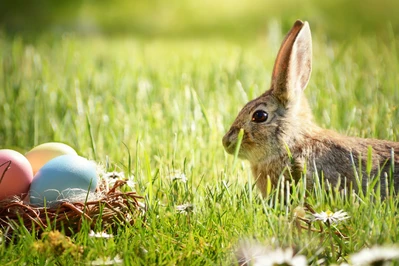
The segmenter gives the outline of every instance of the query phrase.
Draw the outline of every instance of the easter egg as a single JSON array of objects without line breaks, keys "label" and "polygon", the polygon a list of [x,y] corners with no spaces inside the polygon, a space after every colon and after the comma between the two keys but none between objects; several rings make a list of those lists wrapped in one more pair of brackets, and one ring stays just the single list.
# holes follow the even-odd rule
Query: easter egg
[{"label": "easter egg", "polygon": [[72,148],[64,143],[55,142],[51,142],[47,143],[44,143],[35,147],[24,155],[26,156],[32,166],[34,176],[40,168],[50,160],[54,158],[59,156],[68,154],[77,155],[76,151]]},{"label": "easter egg", "polygon": [[69,201],[71,202],[84,200],[85,196],[89,191],[93,191],[96,189],[98,181],[95,163],[77,155],[61,155],[49,161],[38,171],[33,180],[29,192],[31,204],[41,206],[50,206],[58,203],[61,201]]},{"label": "easter egg", "polygon": [[4,199],[8,197],[16,195],[21,196],[24,194],[28,193],[30,184],[31,184],[33,177],[32,167],[26,157],[20,153],[16,151],[8,149],[1,149],[0,152],[0,200]]}]

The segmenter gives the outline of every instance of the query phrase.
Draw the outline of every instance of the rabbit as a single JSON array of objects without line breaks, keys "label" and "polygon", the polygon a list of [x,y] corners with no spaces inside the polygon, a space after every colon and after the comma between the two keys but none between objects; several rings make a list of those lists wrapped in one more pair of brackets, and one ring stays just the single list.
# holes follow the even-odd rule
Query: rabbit
[{"label": "rabbit", "polygon": [[[304,92],[310,78],[312,67],[312,43],[310,27],[308,23],[297,20],[285,38],[278,53],[273,69],[270,89],[257,98],[247,103],[240,112],[229,130],[223,138],[223,145],[228,154],[235,153],[239,130],[243,129],[244,133],[237,157],[250,161],[252,174],[263,196],[267,195],[267,186],[269,181],[275,188],[282,172],[288,170],[290,174],[284,174],[285,179],[290,178],[292,182],[297,182],[302,178],[306,178],[306,188],[310,190],[314,185],[314,177],[315,171],[333,186],[337,186],[341,189],[352,188],[357,192],[361,189],[366,191],[368,183],[366,168],[369,147],[372,147],[372,162],[371,177],[380,175],[381,196],[385,198],[387,189],[386,184],[394,187],[396,192],[399,187],[399,142],[345,136],[331,130],[324,129],[315,124],[309,105],[305,97]],[[362,169],[361,188],[357,187],[356,175],[360,174],[358,169]],[[386,182],[386,178],[392,183]]]}]

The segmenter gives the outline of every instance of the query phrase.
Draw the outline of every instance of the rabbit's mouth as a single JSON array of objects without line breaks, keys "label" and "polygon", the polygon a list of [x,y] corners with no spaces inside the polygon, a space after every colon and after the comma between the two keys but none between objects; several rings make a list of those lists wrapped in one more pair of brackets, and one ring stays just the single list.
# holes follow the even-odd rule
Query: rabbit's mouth
[{"label": "rabbit's mouth", "polygon": [[[223,138],[222,142],[223,142],[224,149],[225,149],[227,153],[232,154],[234,154],[237,148],[237,136],[236,132],[232,131],[229,131]],[[241,146],[238,155],[240,157],[242,157]]]},{"label": "rabbit's mouth", "polygon": [[235,154],[234,153],[236,149],[236,144],[238,143],[234,142],[229,144],[225,144],[225,142],[223,142],[224,147],[227,153],[231,154]]},{"label": "rabbit's mouth", "polygon": [[[235,141],[231,143],[225,146],[224,147],[227,153],[232,154],[230,155],[235,155],[237,147],[237,141]],[[238,152],[237,157],[241,159],[246,159],[248,160],[247,154],[245,150],[244,148],[243,150],[243,145],[241,144]]]}]

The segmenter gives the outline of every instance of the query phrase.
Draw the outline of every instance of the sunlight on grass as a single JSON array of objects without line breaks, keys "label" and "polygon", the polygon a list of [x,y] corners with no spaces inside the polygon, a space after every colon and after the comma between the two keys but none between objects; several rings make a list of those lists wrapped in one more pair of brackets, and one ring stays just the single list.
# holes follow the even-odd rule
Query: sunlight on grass
[{"label": "sunlight on grass", "polygon": [[[79,154],[106,163],[108,168],[133,177],[139,194],[145,196],[148,209],[145,217],[138,217],[134,225],[122,225],[106,233],[115,236],[107,239],[89,237],[90,229],[86,224],[77,235],[65,238],[47,232],[41,241],[21,227],[17,235],[11,237],[17,244],[0,243],[0,261],[33,264],[82,263],[121,260],[127,265],[229,265],[236,262],[235,253],[242,239],[252,239],[269,249],[292,248],[292,255],[305,256],[308,264],[319,265],[348,262],[353,254],[373,245],[385,246],[399,241],[396,197],[392,194],[384,200],[380,199],[378,180],[371,180],[367,193],[356,195],[348,190],[342,191],[315,175],[315,191],[306,191],[305,180],[289,187],[286,180],[276,189],[267,188],[268,197],[261,198],[250,173],[249,165],[223,151],[221,139],[246,101],[268,90],[274,58],[281,34],[269,34],[267,39],[255,39],[247,44],[218,40],[190,40],[84,37],[66,34],[59,39],[44,35],[31,42],[15,37],[0,38],[0,115],[0,140],[3,148],[14,148],[23,152],[41,142],[62,141],[75,147]],[[373,37],[354,37],[343,43],[329,41],[325,35],[315,35],[314,40],[314,70],[306,93],[317,121],[323,126],[356,136],[395,140],[399,134],[399,92],[398,59],[395,55],[399,42],[394,35],[387,43]],[[53,254],[52,247],[44,248],[44,244],[55,239],[61,243],[60,256]],[[351,217],[336,223],[326,223],[342,210]],[[301,207],[305,214],[299,218],[292,210]],[[279,23],[270,31],[281,32]],[[323,220],[313,214],[324,212]]]}]

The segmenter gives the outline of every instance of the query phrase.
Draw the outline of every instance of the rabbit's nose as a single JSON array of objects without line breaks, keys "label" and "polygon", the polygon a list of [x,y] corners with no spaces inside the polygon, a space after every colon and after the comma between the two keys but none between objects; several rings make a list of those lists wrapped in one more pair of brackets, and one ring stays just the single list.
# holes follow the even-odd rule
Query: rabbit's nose
[{"label": "rabbit's nose", "polygon": [[225,134],[222,140],[224,148],[228,148],[231,144],[230,136],[230,132],[226,133],[228,134]]},{"label": "rabbit's nose", "polygon": [[222,140],[224,148],[225,148],[227,152],[232,152],[233,147],[235,142],[236,142],[237,134],[237,129],[235,128],[231,128],[225,135]]}]

